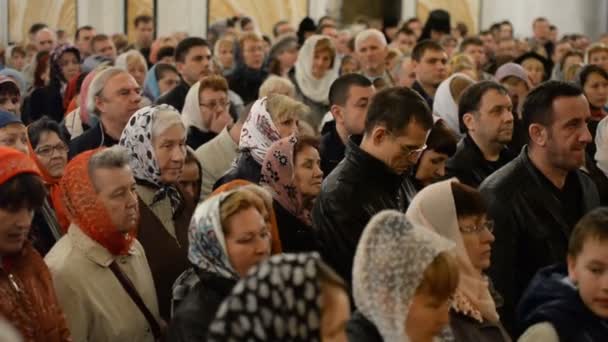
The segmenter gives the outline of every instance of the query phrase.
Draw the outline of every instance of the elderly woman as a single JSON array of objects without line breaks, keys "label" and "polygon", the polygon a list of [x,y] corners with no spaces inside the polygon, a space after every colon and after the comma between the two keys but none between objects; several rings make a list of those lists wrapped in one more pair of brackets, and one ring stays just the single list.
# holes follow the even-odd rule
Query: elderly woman
[{"label": "elderly woman", "polygon": [[253,192],[243,187],[211,197],[198,207],[193,217],[189,232],[189,249],[188,258],[194,267],[199,280],[176,310],[169,330],[168,340],[177,342],[186,341],[205,340],[208,326],[215,316],[217,309],[239,279],[245,276],[250,268],[270,256],[271,246],[270,230],[264,216],[266,210],[263,200]]},{"label": "elderly woman", "polygon": [[317,250],[312,227],[311,213],[315,198],[320,193],[323,173],[320,167],[320,158],[318,150],[318,141],[310,137],[300,137],[292,136],[275,142],[268,151],[263,163],[260,184],[266,187],[272,195],[274,200],[274,205],[282,248],[284,252],[300,252]]},{"label": "elderly woman", "polygon": [[135,112],[122,133],[119,144],[127,148],[131,156],[130,165],[137,183],[136,187],[141,214],[138,232],[138,238],[146,251],[156,286],[161,316],[168,320],[170,315],[171,288],[177,277],[188,267],[187,256],[187,232],[193,209],[177,187],[186,160],[186,130],[180,115],[173,107],[165,105],[145,107]]},{"label": "elderly woman", "polygon": [[285,254],[274,256],[258,265],[233,288],[232,292],[224,301],[220,307],[214,321],[210,325],[207,341],[234,341],[238,340],[257,341],[346,341],[345,327],[350,315],[350,307],[345,284],[329,267],[324,264],[317,253],[304,253],[300,254]]},{"label": "elderly woman", "polygon": [[458,267],[451,253],[452,243],[428,229],[413,225],[408,221],[403,213],[393,210],[387,210],[379,213],[370,220],[360,239],[355,256],[353,270],[353,294],[355,303],[359,311],[355,313],[347,328],[349,341],[376,342],[433,341],[449,323],[449,303],[458,283]]},{"label": "elderly woman", "polygon": [[430,185],[417,194],[407,211],[406,216],[413,224],[424,226],[456,244],[456,254],[460,275],[459,282],[450,307],[450,325],[457,341],[512,341],[500,322],[495,303],[498,296],[493,290],[488,279],[483,273],[490,265],[491,245],[494,240],[493,231],[493,222],[486,217],[486,207],[478,190],[460,183],[455,178]]},{"label": "elderly woman", "polygon": [[336,79],[338,75],[340,64],[337,58],[336,50],[330,38],[322,35],[315,35],[308,38],[300,50],[294,69],[290,74],[291,79],[296,86],[296,92],[303,102],[311,108],[311,114],[309,121],[313,127],[318,127],[324,114],[329,110],[328,94],[330,86]]},{"label": "elderly woman", "polygon": [[147,63],[145,58],[139,51],[135,50],[130,50],[118,56],[115,62],[115,66],[127,71],[131,76],[135,79],[139,86],[143,88],[146,75],[148,71]]},{"label": "elderly woman", "polygon": [[232,168],[221,178],[216,183],[214,188],[235,179],[245,179],[257,184],[260,180],[261,166],[268,150],[273,142],[298,132],[298,121],[309,111],[307,106],[284,95],[275,94],[258,100],[254,103],[241,131],[241,135],[239,143],[239,154]]}]

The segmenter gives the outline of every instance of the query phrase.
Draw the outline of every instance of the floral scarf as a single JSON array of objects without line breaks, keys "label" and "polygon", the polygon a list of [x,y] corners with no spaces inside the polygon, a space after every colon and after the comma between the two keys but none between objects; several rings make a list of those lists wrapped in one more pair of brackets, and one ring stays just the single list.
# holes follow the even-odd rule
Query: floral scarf
[{"label": "floral scarf", "polygon": [[267,151],[273,143],[281,138],[278,130],[274,124],[271,116],[266,107],[267,98],[265,97],[258,100],[254,103],[241,131],[239,146],[240,151],[249,151],[256,162],[262,165]]}]

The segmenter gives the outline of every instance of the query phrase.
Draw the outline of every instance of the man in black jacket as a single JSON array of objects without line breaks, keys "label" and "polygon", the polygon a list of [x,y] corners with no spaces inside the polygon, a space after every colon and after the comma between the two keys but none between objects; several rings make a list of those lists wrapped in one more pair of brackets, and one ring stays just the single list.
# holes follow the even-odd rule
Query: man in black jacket
[{"label": "man in black jacket", "polygon": [[264,56],[263,39],[255,33],[246,33],[241,36],[239,40],[239,53],[241,58],[237,63],[236,69],[228,76],[229,88],[238,94],[242,99],[245,104],[255,101],[258,97],[259,88],[267,77],[269,72],[263,68],[264,60]]},{"label": "man in black jacket", "polygon": [[411,89],[398,87],[386,89],[376,94],[372,100],[366,117],[364,134],[360,146],[352,137],[348,142],[345,158],[323,182],[321,193],[316,200],[312,214],[313,221],[323,258],[350,285],[353,259],[357,244],[364,228],[373,215],[385,209],[393,209],[405,212],[415,191],[412,181],[406,175],[408,170],[413,166],[424,149],[427,135],[433,123],[429,107],[421,96]]},{"label": "man in black jacket", "polygon": [[332,171],[344,157],[346,146],[349,136],[363,134],[366,114],[373,95],[375,91],[371,81],[362,75],[353,73],[341,76],[333,82],[330,88],[329,93],[330,110],[334,120],[327,123],[324,127],[319,150],[321,158],[321,168],[325,176],[329,175]]},{"label": "man in black jacket", "polygon": [[181,80],[179,84],[166,94],[156,100],[156,104],[169,104],[181,112],[183,108],[186,96],[190,87],[204,76],[210,75],[212,71],[211,50],[206,40],[198,37],[190,37],[181,41],[176,47],[175,54],[176,66],[181,76]]},{"label": "man in black jacket", "polygon": [[585,146],[592,141],[586,122],[590,116],[589,105],[580,89],[565,82],[550,81],[540,85],[529,94],[523,106],[523,121],[528,130],[529,141],[518,157],[490,176],[482,183],[480,190],[488,206],[488,214],[495,222],[495,241],[492,252],[492,262],[489,272],[496,288],[504,298],[504,304],[499,312],[505,327],[512,333],[515,327],[514,316],[516,306],[523,292],[534,275],[540,268],[556,263],[565,261],[570,233],[578,220],[587,212],[599,205],[599,197],[593,181],[579,169],[585,162]]},{"label": "man in black jacket", "polygon": [[512,139],[514,119],[512,112],[512,103],[507,91],[502,85],[492,81],[482,81],[468,87],[462,94],[459,104],[459,123],[461,132],[466,134],[458,144],[456,153],[447,161],[446,172],[449,176],[456,177],[463,183],[476,188],[482,183],[485,178],[512,160],[515,156],[506,146]]}]

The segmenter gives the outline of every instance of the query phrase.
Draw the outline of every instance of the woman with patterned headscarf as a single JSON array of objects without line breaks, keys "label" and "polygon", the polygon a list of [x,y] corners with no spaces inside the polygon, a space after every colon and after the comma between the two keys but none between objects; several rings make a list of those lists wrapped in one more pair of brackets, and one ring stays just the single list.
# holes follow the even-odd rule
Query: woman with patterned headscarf
[{"label": "woman with patterned headscarf", "polygon": [[188,243],[187,232],[193,210],[189,201],[185,201],[177,186],[184,167],[186,155],[186,130],[179,112],[169,105],[145,107],[135,112],[123,130],[119,143],[130,152],[130,165],[137,183],[136,188],[139,199],[141,214],[138,237],[146,252],[155,281],[161,315],[168,320],[170,315],[171,290],[174,282],[181,273],[188,267],[187,254]]}]

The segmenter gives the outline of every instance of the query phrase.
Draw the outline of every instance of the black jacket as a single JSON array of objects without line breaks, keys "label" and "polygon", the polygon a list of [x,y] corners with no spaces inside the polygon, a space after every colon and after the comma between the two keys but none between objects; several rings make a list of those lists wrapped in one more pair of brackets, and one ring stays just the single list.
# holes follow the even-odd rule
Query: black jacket
[{"label": "black jacket", "polygon": [[446,162],[446,174],[450,177],[457,177],[459,181],[475,188],[479,187],[483,180],[513,159],[516,155],[506,148],[501,153],[498,160],[494,162],[487,161],[479,148],[470,136],[467,133],[464,138],[458,143],[456,153]]},{"label": "black jacket", "polygon": [[275,213],[282,249],[284,253],[292,253],[317,251],[318,249],[313,229],[292,214],[284,208],[275,200],[273,206]]},{"label": "black jacket", "polygon": [[337,132],[335,120],[326,123],[323,129],[319,150],[321,161],[321,167],[325,177],[330,174],[344,157],[346,147]]},{"label": "black jacket", "polygon": [[430,95],[426,93],[424,89],[418,81],[415,81],[413,85],[412,84],[412,89],[419,93],[424,99],[429,106],[430,109],[434,108],[433,107],[434,99]]},{"label": "black jacket", "polygon": [[529,159],[527,146],[518,157],[490,176],[481,184],[480,191],[488,207],[488,214],[495,222],[495,240],[492,250],[491,266],[488,272],[497,290],[504,297],[504,306],[499,311],[503,324],[508,331],[513,333],[515,307],[523,292],[534,275],[540,268],[559,262],[563,262],[566,258],[569,237],[575,223],[584,214],[599,205],[599,197],[595,185],[588,176],[578,170],[571,172],[566,181],[563,192],[554,187],[536,168]]},{"label": "black jacket", "polygon": [[376,327],[376,326],[358,311],[357,311],[352,314],[351,318],[348,322],[346,329],[347,336],[349,342],[382,342],[383,339]]},{"label": "black jacket", "polygon": [[348,143],[345,158],[323,182],[321,193],[316,200],[312,215],[314,227],[318,235],[319,246],[323,259],[345,280],[346,284],[350,284],[354,254],[360,237],[369,220],[380,211],[387,209],[393,209],[405,212],[412,198],[416,192],[408,176],[396,174],[382,162],[361,149],[351,138]]},{"label": "black jacket", "polygon": [[65,113],[62,96],[60,90],[60,84],[53,83],[44,87],[35,89],[25,101],[23,115],[24,123],[28,124],[39,119],[43,116],[47,116],[58,123],[62,121]]},{"label": "black jacket", "polygon": [[185,99],[190,88],[190,86],[182,79],[178,85],[170,91],[157,99],[154,104],[168,104],[172,106],[176,109],[181,113],[184,105]]},{"label": "black jacket", "polygon": [[108,147],[118,144],[118,141],[113,138],[107,134],[102,128],[101,123],[98,123],[90,129],[86,130],[83,134],[72,140],[69,144],[69,151],[68,156],[70,160],[75,156],[85,151],[95,149],[103,146]]},{"label": "black jacket", "polygon": [[261,175],[261,165],[257,163],[251,154],[247,151],[241,151],[237,157],[236,167],[232,167],[214,184],[213,188],[214,190],[220,186],[231,181],[238,179],[246,180],[251,182],[255,184],[259,184],[260,179]]},{"label": "black jacket", "polygon": [[217,135],[217,133],[211,132],[204,132],[193,126],[188,127],[187,141],[187,145],[195,150],[202,145],[211,140]]},{"label": "black jacket", "polygon": [[531,326],[538,323],[547,322],[551,324],[558,334],[560,341],[571,342],[588,342],[605,341],[608,335],[608,320],[602,319],[587,308],[574,285],[567,278],[567,267],[563,262],[540,270],[531,282],[518,307],[517,314],[521,333]]},{"label": "black jacket", "polygon": [[261,85],[268,76],[268,72],[263,69],[257,70],[251,69],[244,65],[240,65],[233,73],[228,76],[229,88],[233,91],[240,95],[244,103],[247,104],[258,99],[258,93]]},{"label": "black jacket", "polygon": [[235,280],[224,278],[212,273],[197,270],[197,274],[200,280],[192,289],[176,309],[168,330],[165,341],[177,342],[196,341],[205,341],[208,327],[213,320],[217,310],[222,302],[230,293],[236,282]]}]

